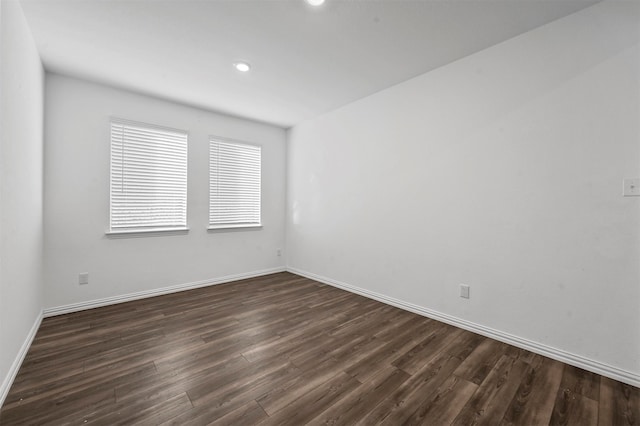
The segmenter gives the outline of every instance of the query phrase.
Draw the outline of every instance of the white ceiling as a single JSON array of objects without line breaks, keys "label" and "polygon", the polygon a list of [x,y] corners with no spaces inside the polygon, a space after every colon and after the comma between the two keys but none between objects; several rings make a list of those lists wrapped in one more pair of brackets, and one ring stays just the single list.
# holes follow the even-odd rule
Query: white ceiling
[{"label": "white ceiling", "polygon": [[[84,78],[174,101],[288,127],[493,45],[595,3],[600,0],[329,0],[320,8],[313,8],[301,0],[154,0],[22,0],[23,8],[47,70]],[[250,73],[241,74],[231,66],[238,60],[247,60],[253,67]]]}]

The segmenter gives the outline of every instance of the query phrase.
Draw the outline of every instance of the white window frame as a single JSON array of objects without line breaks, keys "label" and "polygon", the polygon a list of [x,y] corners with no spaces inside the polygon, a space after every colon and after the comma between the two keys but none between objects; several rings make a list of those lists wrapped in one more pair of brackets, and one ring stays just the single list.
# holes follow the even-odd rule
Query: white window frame
[{"label": "white window frame", "polygon": [[[188,193],[188,131],[115,117],[110,117],[109,124],[110,160],[109,225],[107,235],[147,234],[154,233],[164,234],[173,232],[182,233],[189,230],[187,225]],[[152,153],[156,159],[161,159],[164,154],[168,154],[184,161],[176,164],[165,164],[159,169],[166,175],[160,177],[155,189],[166,188],[168,183],[171,187],[163,202],[176,202],[182,206],[180,212],[172,218],[171,214],[167,214],[165,223],[150,216],[145,224],[144,220],[137,221],[128,217],[128,224],[126,215],[117,215],[116,210],[126,208],[128,203],[116,201],[116,197],[126,197],[127,191],[123,188],[127,182],[125,174],[126,163],[122,160],[125,154],[125,136],[127,127],[130,133],[136,130],[157,134],[144,134],[138,139],[132,136],[129,147],[143,149],[147,142],[140,139],[155,135],[149,142],[165,144],[163,153],[149,151],[149,157],[143,152],[137,160],[142,162],[139,170],[144,170],[145,166],[152,165]],[[132,178],[127,183],[131,185],[140,184],[140,179]],[[149,168],[149,174],[144,174],[141,180],[152,177],[153,168]],[[122,127],[119,145],[117,139],[117,125]],[[154,187],[148,194],[142,193],[142,199],[152,196]],[[154,200],[148,204],[147,208],[153,207]],[[169,138],[161,142],[162,137]],[[121,185],[120,191],[115,187]],[[143,163],[148,160],[148,164]]]},{"label": "white window frame", "polygon": [[[209,137],[209,221],[208,230],[214,230],[238,228],[258,228],[262,227],[262,146],[258,144],[211,135]],[[226,222],[220,218],[216,220],[214,216],[215,202],[216,197],[220,188],[220,176],[214,174],[219,172],[219,168],[214,168],[216,157],[214,151],[214,147],[218,150],[221,144],[228,147],[233,146],[245,147],[252,149],[253,153],[247,152],[251,160],[256,151],[258,155],[257,174],[257,195],[255,185],[255,176],[250,178],[253,182],[247,182],[247,190],[250,193],[241,195],[257,203],[257,220],[249,220],[245,221],[239,220],[243,217],[255,217],[255,213],[247,212],[241,213],[235,218]],[[231,197],[224,201],[230,203],[235,203],[239,201]],[[253,173],[257,172],[254,167],[254,170],[246,170],[246,172]],[[255,210],[255,205],[249,207]]]}]

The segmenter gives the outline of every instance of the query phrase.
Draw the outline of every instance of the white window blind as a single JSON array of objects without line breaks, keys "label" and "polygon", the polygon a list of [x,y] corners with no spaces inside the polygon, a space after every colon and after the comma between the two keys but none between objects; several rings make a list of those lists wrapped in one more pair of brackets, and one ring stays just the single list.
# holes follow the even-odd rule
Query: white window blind
[{"label": "white window blind", "polygon": [[145,231],[185,229],[187,224],[187,132],[117,119],[111,119],[111,157],[110,224],[111,232]]},{"label": "white window blind", "polygon": [[221,228],[261,226],[261,147],[254,145],[232,141],[221,140],[213,137],[210,140],[210,191],[209,228]]}]

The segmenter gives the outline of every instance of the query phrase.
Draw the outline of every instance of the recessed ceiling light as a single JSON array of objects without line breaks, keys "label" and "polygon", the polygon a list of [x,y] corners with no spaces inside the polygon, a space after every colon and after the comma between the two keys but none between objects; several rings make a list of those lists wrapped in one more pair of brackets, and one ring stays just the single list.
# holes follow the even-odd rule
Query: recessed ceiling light
[{"label": "recessed ceiling light", "polygon": [[238,71],[243,72],[248,72],[251,68],[251,67],[248,63],[244,62],[238,62],[234,63],[234,66]]},{"label": "recessed ceiling light", "polygon": [[313,6],[318,6],[322,5],[325,1],[326,0],[305,0],[307,3]]}]

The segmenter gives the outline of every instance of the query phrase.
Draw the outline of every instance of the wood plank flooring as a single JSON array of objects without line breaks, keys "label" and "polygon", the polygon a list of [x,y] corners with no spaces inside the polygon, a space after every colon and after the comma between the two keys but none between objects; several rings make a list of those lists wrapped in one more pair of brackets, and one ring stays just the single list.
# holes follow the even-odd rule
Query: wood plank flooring
[{"label": "wood plank flooring", "polygon": [[67,424],[224,425],[378,425],[422,424],[431,425],[640,425],[640,389],[481,336],[288,273],[272,275],[44,319],[0,413],[1,425]]}]

